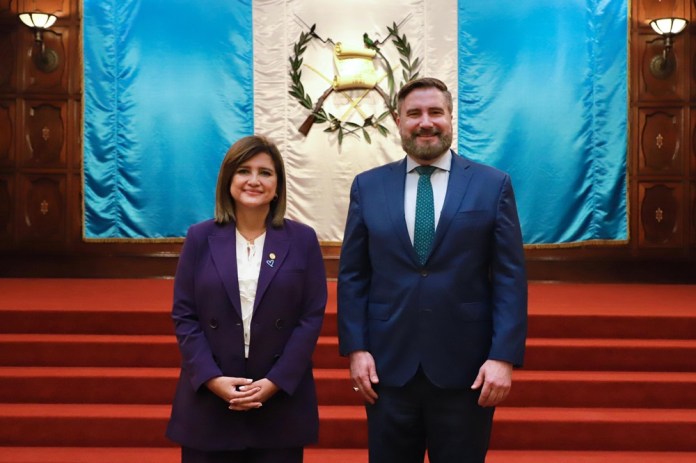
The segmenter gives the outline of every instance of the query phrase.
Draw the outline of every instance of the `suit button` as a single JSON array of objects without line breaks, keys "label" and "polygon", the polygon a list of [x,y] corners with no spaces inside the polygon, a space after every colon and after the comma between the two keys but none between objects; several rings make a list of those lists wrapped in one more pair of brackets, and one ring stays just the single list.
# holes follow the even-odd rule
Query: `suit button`
[{"label": "suit button", "polygon": [[426,270],[421,270],[421,273],[420,273],[422,277],[427,277],[428,275],[428,271]]},{"label": "suit button", "polygon": [[209,324],[210,328],[215,329],[217,329],[219,325],[218,320],[214,318],[212,318],[211,320],[210,318]]},{"label": "suit button", "polygon": [[285,321],[282,319],[277,319],[275,322],[275,327],[278,329],[283,329],[285,325]]}]

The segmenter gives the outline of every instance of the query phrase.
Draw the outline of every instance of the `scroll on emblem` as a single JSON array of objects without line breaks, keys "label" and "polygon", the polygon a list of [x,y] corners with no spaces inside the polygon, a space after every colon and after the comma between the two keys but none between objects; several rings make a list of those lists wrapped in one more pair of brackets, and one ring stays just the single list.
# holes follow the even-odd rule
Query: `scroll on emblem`
[{"label": "scroll on emblem", "polygon": [[334,48],[334,61],[336,68],[336,75],[334,76],[333,85],[334,90],[339,91],[353,89],[373,89],[379,80],[373,60],[376,54],[375,50],[365,48],[351,47],[346,46],[339,41]]}]

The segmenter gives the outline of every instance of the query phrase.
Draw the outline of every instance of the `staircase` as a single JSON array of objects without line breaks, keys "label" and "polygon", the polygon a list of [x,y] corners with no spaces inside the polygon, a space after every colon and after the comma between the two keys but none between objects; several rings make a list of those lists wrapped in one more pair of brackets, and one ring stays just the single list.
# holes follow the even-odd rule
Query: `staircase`
[{"label": "staircase", "polygon": [[[530,329],[525,369],[515,371],[511,396],[496,412],[489,463],[562,463],[637,462],[683,463],[696,461],[696,286],[543,284],[534,282],[530,286]],[[169,316],[172,280],[42,280],[0,279],[0,463],[43,463],[178,462],[180,453],[163,435],[178,374],[179,357]],[[320,442],[306,452],[306,462],[367,463],[365,412],[348,378],[346,359],[337,356],[335,283],[329,282],[329,307],[314,358],[320,405]]]}]

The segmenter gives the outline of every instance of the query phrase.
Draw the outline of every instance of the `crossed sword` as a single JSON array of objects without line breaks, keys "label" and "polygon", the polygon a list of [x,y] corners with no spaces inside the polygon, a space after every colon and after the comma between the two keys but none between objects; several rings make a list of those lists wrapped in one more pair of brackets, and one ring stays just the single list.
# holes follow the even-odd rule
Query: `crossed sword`
[{"label": "crossed sword", "polygon": [[[384,92],[378,84],[388,75],[385,72],[377,81],[374,87],[365,90],[359,98],[354,99],[343,91],[338,92],[345,97],[350,106],[339,120],[344,121],[354,109],[365,119],[369,117],[360,109],[359,105],[366,95],[372,90],[375,89],[385,102],[387,108],[390,108],[389,96]],[[317,101],[311,113],[298,130],[305,136],[307,136],[316,119],[315,112],[321,109],[325,100],[334,90],[333,81],[315,68],[307,64],[303,64],[308,68],[314,72],[329,83],[329,87],[320,97]],[[396,123],[396,113],[392,110],[390,110],[392,118]]]}]

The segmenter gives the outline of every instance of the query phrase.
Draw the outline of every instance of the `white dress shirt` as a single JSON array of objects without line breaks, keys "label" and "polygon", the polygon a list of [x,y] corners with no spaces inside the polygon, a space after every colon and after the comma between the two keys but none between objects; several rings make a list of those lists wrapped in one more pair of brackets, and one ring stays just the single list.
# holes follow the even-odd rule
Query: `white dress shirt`
[{"label": "white dress shirt", "polygon": [[[430,178],[433,191],[435,222],[435,230],[439,221],[445,198],[451,165],[452,159],[452,154],[449,149],[443,155],[430,165],[436,167]],[[405,157],[407,163],[406,167],[407,173],[405,187],[404,204],[405,218],[409,235],[412,243],[414,238],[415,211],[416,207],[417,187],[419,175],[415,168],[420,165],[409,156]]]},{"label": "white dress shirt", "polygon": [[238,281],[240,295],[241,309],[243,322],[245,355],[248,359],[250,341],[250,329],[262,257],[265,238],[265,233],[256,238],[253,242],[249,242],[236,230],[236,249]]}]

